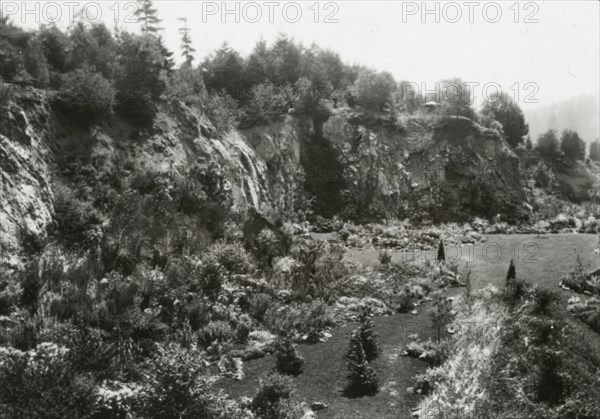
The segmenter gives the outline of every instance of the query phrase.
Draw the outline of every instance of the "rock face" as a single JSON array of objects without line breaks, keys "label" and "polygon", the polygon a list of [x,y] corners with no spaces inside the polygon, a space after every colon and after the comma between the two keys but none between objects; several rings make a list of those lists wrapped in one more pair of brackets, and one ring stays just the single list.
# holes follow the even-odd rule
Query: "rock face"
[{"label": "rock face", "polygon": [[522,203],[525,198],[519,174],[519,160],[506,143],[495,131],[486,129],[466,118],[449,118],[443,121],[408,120],[403,128],[392,127],[385,123],[348,110],[338,110],[323,126],[323,135],[337,150],[347,188],[343,192],[348,213],[360,219],[393,217],[429,219],[435,221],[456,221],[476,215],[490,217],[499,213],[511,220],[523,217]]},{"label": "rock face", "polygon": [[65,163],[79,159],[112,163],[118,157],[135,161],[138,166],[160,171],[175,170],[202,161],[216,165],[228,181],[222,187],[231,191],[234,211],[243,218],[251,207],[268,219],[291,214],[303,194],[304,174],[301,162],[302,131],[299,121],[290,116],[280,123],[243,131],[234,131],[218,139],[215,128],[202,112],[177,101],[161,104],[152,127],[135,127],[118,117],[102,125],[79,126],[75,118],[53,110],[49,100],[43,92],[33,89],[24,89],[0,108],[0,162],[2,170],[2,190],[0,212],[0,244],[2,248],[2,265],[13,268],[20,266],[20,257],[28,242],[43,239],[54,214],[52,185],[57,182],[56,174],[64,169]]},{"label": "rock face", "polygon": [[46,132],[34,129],[34,125],[46,123],[48,112],[43,96],[39,93],[31,93],[30,99],[34,103],[27,112],[13,101],[0,108],[0,174],[1,178],[0,201],[0,257],[2,262],[11,265],[18,266],[20,262],[17,257],[18,251],[25,247],[34,247],[39,238],[44,238],[46,228],[51,221],[53,212],[52,201],[52,193],[49,181],[47,160],[48,152]]},{"label": "rock face", "polygon": [[160,104],[152,127],[136,127],[116,116],[102,125],[81,126],[72,115],[65,115],[52,109],[46,92],[26,88],[20,95],[7,101],[0,110],[0,161],[2,169],[2,200],[0,210],[0,244],[4,253],[2,258],[3,264],[18,265],[18,252],[45,235],[53,214],[52,186],[56,181],[56,175],[73,157],[109,163],[120,157],[135,161],[137,166],[160,170],[177,170],[200,161],[216,164],[227,180],[222,187],[231,191],[234,211],[244,218],[250,209],[271,221],[279,217],[288,218],[307,206],[307,196],[313,196],[313,210],[325,216],[341,215],[361,220],[389,217],[429,219],[435,221],[458,220],[472,215],[491,216],[500,213],[510,220],[521,217],[523,197],[519,176],[518,159],[498,135],[464,118],[451,118],[445,121],[407,120],[403,128],[393,127],[383,121],[346,109],[334,109],[328,120],[317,122],[288,115],[281,122],[245,130],[235,130],[219,138],[213,125],[201,111],[177,101]]}]

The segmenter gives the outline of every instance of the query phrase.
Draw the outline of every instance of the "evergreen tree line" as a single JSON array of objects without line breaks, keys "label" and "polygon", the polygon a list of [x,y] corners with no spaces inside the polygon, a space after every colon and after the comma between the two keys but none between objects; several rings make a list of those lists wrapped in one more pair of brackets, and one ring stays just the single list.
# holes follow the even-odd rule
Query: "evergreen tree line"
[{"label": "evergreen tree line", "polygon": [[[397,82],[390,73],[375,71],[363,66],[345,64],[337,53],[313,45],[307,47],[282,34],[271,46],[263,40],[258,41],[250,55],[243,57],[226,43],[196,65],[196,51],[192,43],[191,28],[186,17],[180,18],[181,26],[178,30],[183,63],[176,69],[173,53],[167,49],[161,34],[165,31],[152,0],[138,0],[137,17],[140,23],[141,35],[108,29],[104,24],[76,23],[64,31],[53,25],[44,25],[35,31],[27,31],[11,23],[6,16],[0,19],[0,79],[5,82],[59,91],[56,102],[84,119],[101,117],[116,110],[141,121],[152,120],[156,104],[162,98],[178,98],[189,104],[202,107],[221,133],[238,125],[249,126],[273,122],[292,112],[298,114],[307,113],[317,117],[327,115],[328,107],[344,106],[357,107],[386,116],[394,124],[400,114],[411,115],[421,111],[424,103],[432,99],[439,101],[438,113],[443,116],[468,117],[496,130],[514,147],[525,142],[526,148],[533,148],[523,114],[519,106],[506,93],[498,93],[487,99],[478,115],[472,107],[472,93],[460,79],[443,80],[439,84],[441,91],[451,92],[446,95],[424,96],[407,81]],[[575,131],[565,131],[559,143],[554,132],[550,131],[539,138],[537,147],[542,155],[553,156],[562,154],[575,160],[585,157],[585,145]],[[590,159],[600,161],[600,146],[596,141],[590,148]]]},{"label": "evergreen tree line", "polygon": [[[562,132],[559,139],[557,132],[551,129],[540,135],[537,141],[536,148],[542,156],[549,158],[557,158],[563,156],[571,160],[583,160],[586,155],[586,144],[576,131],[567,129]],[[588,156],[590,160],[600,162],[600,142],[597,138],[595,141],[590,143]],[[530,141],[527,144],[527,148],[532,148]]]}]

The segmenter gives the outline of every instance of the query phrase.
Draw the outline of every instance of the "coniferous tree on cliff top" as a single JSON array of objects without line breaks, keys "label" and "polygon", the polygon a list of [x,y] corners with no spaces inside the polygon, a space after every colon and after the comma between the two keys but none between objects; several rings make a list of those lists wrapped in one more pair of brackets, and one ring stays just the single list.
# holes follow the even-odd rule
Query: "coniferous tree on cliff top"
[{"label": "coniferous tree on cliff top", "polygon": [[161,21],[158,17],[157,11],[154,7],[152,0],[137,0],[138,7],[136,11],[135,10],[135,15],[138,19],[142,26],[142,32],[145,34],[151,34],[155,35],[162,29],[158,25]]}]

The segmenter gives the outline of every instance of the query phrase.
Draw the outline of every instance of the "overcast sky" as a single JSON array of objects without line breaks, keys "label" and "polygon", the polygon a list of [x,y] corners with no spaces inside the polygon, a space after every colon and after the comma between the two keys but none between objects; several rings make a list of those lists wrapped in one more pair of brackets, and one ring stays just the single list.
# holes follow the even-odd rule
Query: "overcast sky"
[{"label": "overcast sky", "polygon": [[[515,8],[514,2],[470,2],[427,2],[426,7],[433,12],[423,15],[423,2],[359,1],[319,2],[315,8],[314,2],[257,2],[250,6],[229,1],[226,6],[233,13],[224,15],[223,2],[179,1],[154,1],[164,28],[163,35],[168,46],[179,54],[178,17],[187,16],[198,58],[202,59],[225,41],[246,56],[260,37],[271,43],[281,32],[307,45],[314,43],[338,52],[345,62],[363,64],[378,70],[390,71],[397,80],[411,81],[432,89],[434,81],[454,77],[482,85],[495,83],[514,96],[519,91],[519,102],[523,107],[536,106],[525,102],[526,97],[546,104],[570,97],[599,90],[600,35],[599,31],[600,9],[598,1],[569,1],[519,2]],[[133,8],[130,2],[102,2],[102,20],[111,25],[118,8],[121,29],[137,31],[138,24],[123,22]],[[23,17],[21,2],[14,2],[19,9],[13,21],[24,19],[28,27],[36,27],[35,13]],[[68,5],[62,5],[62,26],[68,21]],[[38,11],[42,19],[53,13],[52,7]],[[90,21],[95,17],[95,8],[91,6],[86,10]],[[481,95],[481,88],[476,87],[475,93]],[[7,8],[8,1],[3,1],[3,10]],[[315,9],[319,12],[315,24]]]}]

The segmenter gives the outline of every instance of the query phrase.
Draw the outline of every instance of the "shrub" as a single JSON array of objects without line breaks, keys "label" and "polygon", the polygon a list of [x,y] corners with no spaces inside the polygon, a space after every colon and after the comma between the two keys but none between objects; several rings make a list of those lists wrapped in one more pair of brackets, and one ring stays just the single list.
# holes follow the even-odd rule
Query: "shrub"
[{"label": "shrub", "polygon": [[380,251],[378,255],[379,262],[383,265],[388,265],[391,261],[391,254],[389,251],[385,250],[381,251]]},{"label": "shrub", "polygon": [[362,344],[361,337],[358,331],[354,331],[351,336],[348,350],[345,356],[347,371],[347,377],[348,383],[346,388],[346,392],[352,394],[367,394],[372,395],[376,393],[378,389],[378,376],[374,369],[369,366]]},{"label": "shrub", "polygon": [[569,300],[568,310],[587,324],[596,332],[600,333],[600,301],[596,298],[590,298],[583,301],[576,297]]},{"label": "shrub", "polygon": [[212,321],[206,326],[200,330],[198,339],[203,345],[208,346],[217,343],[230,342],[235,336],[235,334],[228,322],[220,320],[216,321]]},{"label": "shrub", "polygon": [[448,358],[450,346],[449,341],[435,343],[429,340],[424,342],[416,341],[411,341],[406,347],[406,354],[411,357],[423,360],[433,366],[439,366]]},{"label": "shrub", "polygon": [[182,100],[185,104],[201,105],[207,101],[207,94],[202,75],[202,71],[200,67],[194,68],[190,65],[183,64],[179,69],[175,70],[169,79],[167,91],[169,96]]},{"label": "shrub", "polygon": [[115,102],[115,91],[110,81],[104,78],[101,74],[93,72],[87,69],[79,69],[65,75],[61,90],[58,95],[58,99],[61,106],[80,117],[89,119],[98,115],[102,116],[112,113]]},{"label": "shrub", "polygon": [[33,350],[25,352],[10,348],[0,348],[0,403],[3,417],[86,417],[91,414],[94,403],[93,384],[87,376],[76,373],[67,359],[68,349],[49,343],[41,343]]},{"label": "shrub", "polygon": [[250,90],[249,99],[244,109],[245,113],[244,118],[244,126],[252,126],[266,124],[274,122],[287,115],[288,109],[293,108],[294,98],[294,91],[290,85],[280,86],[273,85],[272,83],[265,83],[252,86]]},{"label": "shrub", "polygon": [[389,298],[389,304],[397,311],[401,313],[405,313],[409,312],[414,308],[415,304],[423,295],[422,289],[420,292],[418,287],[406,284],[399,289],[395,289]]},{"label": "shrub", "polygon": [[222,287],[223,277],[223,267],[214,255],[208,255],[203,260],[203,264],[201,270],[201,286],[204,293],[211,298],[216,298]]},{"label": "shrub", "polygon": [[256,239],[255,246],[257,258],[262,267],[268,268],[272,267],[273,260],[278,256],[282,255],[280,241],[275,233],[271,230],[265,227],[258,235]]},{"label": "shrub", "polygon": [[245,344],[247,342],[249,335],[252,330],[252,319],[246,314],[242,314],[237,320],[237,324],[235,332],[235,337],[237,342],[241,344]]},{"label": "shrub", "polygon": [[291,255],[300,263],[295,266],[291,275],[291,287],[296,297],[302,299],[317,298],[321,298],[327,301],[333,299],[336,294],[340,292],[341,280],[347,273],[346,267],[342,260],[346,251],[340,246],[309,239],[303,240],[297,242],[291,249]]},{"label": "shrub", "polygon": [[219,92],[210,94],[205,107],[205,111],[208,117],[215,127],[221,136],[227,133],[236,126],[239,120],[239,111],[237,103],[231,96],[224,92]]},{"label": "shrub", "polygon": [[[9,315],[16,307],[20,299],[22,302],[22,290],[19,285],[16,281],[6,280],[0,280],[0,315]],[[0,273],[2,273],[1,269]],[[6,277],[8,278],[8,274]]]},{"label": "shrub", "polygon": [[221,241],[214,244],[208,251],[228,272],[236,274],[243,274],[251,272],[253,268],[249,255],[241,244],[237,242],[231,243],[226,243]]},{"label": "shrub", "polygon": [[264,293],[256,293],[251,295],[248,299],[248,305],[247,309],[248,313],[261,322],[265,320],[265,315],[267,312],[274,304],[272,298],[268,294]]},{"label": "shrub", "polygon": [[78,248],[86,248],[97,244],[100,237],[91,233],[101,228],[102,221],[100,216],[89,203],[83,202],[74,196],[70,190],[58,184],[54,191],[55,226],[52,229],[52,233],[64,243],[67,247]]},{"label": "shrub", "polygon": [[320,301],[312,301],[305,309],[303,306],[302,317],[304,320],[301,332],[306,333],[309,342],[317,342],[321,336],[322,332],[326,329],[335,325],[335,321],[328,309],[327,305]]},{"label": "shrub", "polygon": [[[106,339],[107,334],[99,330],[83,326],[78,329],[73,331],[68,329],[64,330],[65,336],[55,336],[54,338],[63,341],[62,343],[67,344],[70,349],[68,357],[71,362],[79,371],[92,372],[101,378],[106,378],[111,375],[111,367],[115,366],[116,354],[115,346],[111,345]],[[62,332],[59,328],[58,332]]]},{"label": "shrub", "polygon": [[361,341],[365,354],[367,360],[370,361],[377,357],[379,350],[378,344],[376,340],[377,337],[375,333],[374,328],[373,322],[369,315],[369,314],[366,310],[361,316],[361,325],[359,329],[358,328]]},{"label": "shrub", "polygon": [[447,325],[451,322],[453,317],[452,312],[452,304],[450,299],[441,296],[439,294],[435,296],[433,304],[433,308],[430,314],[430,316],[433,328],[436,333],[437,342],[441,341],[445,331]]},{"label": "shrub", "polygon": [[304,360],[297,351],[297,348],[289,336],[283,336],[278,343],[276,350],[276,367],[279,372],[283,374],[298,375],[302,370]]},{"label": "shrub", "polygon": [[502,295],[503,300],[511,307],[514,307],[521,302],[526,295],[528,291],[529,287],[527,283],[523,280],[518,278],[513,280],[508,283],[503,292]]},{"label": "shrub", "polygon": [[274,372],[264,375],[259,382],[259,389],[251,403],[250,408],[258,417],[266,419],[286,419],[299,418],[302,414],[299,404],[295,400],[295,391],[291,379]]},{"label": "shrub", "polygon": [[194,348],[186,350],[175,344],[171,344],[160,348],[157,354],[149,364],[148,374],[150,378],[146,391],[146,399],[142,406],[142,417],[180,418],[226,418],[227,412],[222,411],[222,397],[211,392],[209,381],[206,378],[206,370],[202,354]]},{"label": "shrub", "polygon": [[24,273],[25,276],[21,283],[22,291],[20,299],[20,304],[24,307],[28,309],[31,313],[35,313],[37,310],[40,291],[42,284],[41,279],[39,276],[39,265],[36,263],[32,263]]},{"label": "shrub", "polygon": [[98,419],[103,418],[123,419],[133,417],[142,404],[142,387],[135,384],[127,384],[115,381],[106,380],[97,388],[96,397],[97,412],[94,417]]},{"label": "shrub", "polygon": [[461,271],[460,276],[462,279],[465,286],[465,295],[466,299],[470,299],[472,294],[472,270],[470,267],[468,262],[466,262],[465,268]]},{"label": "shrub", "polygon": [[600,295],[600,281],[597,275],[587,273],[579,254],[576,254],[576,261],[575,268],[569,273],[561,279],[561,284],[579,293],[583,293],[588,292],[596,295]]},{"label": "shrub", "polygon": [[533,295],[533,302],[532,313],[542,315],[546,315],[550,314],[554,306],[558,303],[560,299],[559,295],[555,292],[544,288],[535,288]]}]

